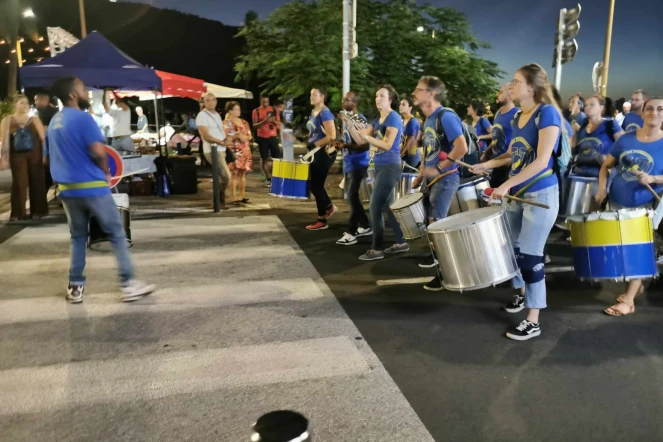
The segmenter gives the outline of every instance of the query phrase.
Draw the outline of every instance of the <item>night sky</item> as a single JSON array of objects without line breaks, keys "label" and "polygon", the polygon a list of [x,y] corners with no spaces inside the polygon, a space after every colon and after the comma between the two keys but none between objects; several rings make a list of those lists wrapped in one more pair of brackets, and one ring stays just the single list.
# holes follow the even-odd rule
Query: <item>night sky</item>
[{"label": "night sky", "polygon": [[[556,20],[562,7],[570,8],[575,6],[572,0],[549,0],[537,3],[531,0],[474,1],[462,0],[430,0],[426,2],[436,6],[449,6],[459,9],[467,15],[475,35],[492,45],[492,49],[483,52],[484,57],[497,62],[510,79],[515,69],[526,63],[537,62],[547,70],[552,81],[554,74],[552,67],[553,47]],[[657,95],[663,95],[663,0],[616,0],[615,17],[609,78],[608,95],[614,98],[629,96],[634,89],[642,88]],[[592,93],[591,73],[595,61],[602,61],[608,12],[609,0],[582,0],[581,29],[577,38],[579,50],[574,61],[563,66],[562,89],[564,97],[580,91],[586,96]],[[240,25],[247,11],[253,9],[263,18],[289,0],[125,0],[152,4],[158,7],[176,9],[232,25]]]}]

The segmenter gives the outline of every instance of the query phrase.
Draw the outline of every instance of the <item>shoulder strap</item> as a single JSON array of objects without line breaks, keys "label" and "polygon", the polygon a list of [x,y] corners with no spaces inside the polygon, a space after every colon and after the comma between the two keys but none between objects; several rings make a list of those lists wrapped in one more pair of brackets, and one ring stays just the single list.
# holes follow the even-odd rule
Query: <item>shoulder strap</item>
[{"label": "shoulder strap", "polygon": [[615,140],[614,121],[613,119],[607,119],[609,120],[605,120],[606,124],[606,133],[610,139],[614,142]]}]

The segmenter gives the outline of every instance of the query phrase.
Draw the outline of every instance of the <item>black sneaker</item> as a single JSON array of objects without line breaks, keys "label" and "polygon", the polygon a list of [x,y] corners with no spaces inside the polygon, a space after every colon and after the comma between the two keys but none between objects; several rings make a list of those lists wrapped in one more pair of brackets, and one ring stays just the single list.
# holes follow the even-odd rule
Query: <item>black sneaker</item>
[{"label": "black sneaker", "polygon": [[513,329],[507,332],[506,336],[511,339],[521,341],[525,341],[531,339],[535,337],[540,336],[541,332],[540,325],[531,322],[527,320],[523,320],[520,324]]},{"label": "black sneaker", "polygon": [[435,267],[438,263],[438,262],[431,253],[425,260],[418,264],[419,267],[424,268],[431,268]]},{"label": "black sneaker", "polygon": [[519,312],[524,309],[525,305],[525,300],[524,296],[518,295],[514,295],[513,301],[505,305],[503,308],[506,312],[511,313],[515,313]]},{"label": "black sneaker", "polygon": [[67,289],[67,293],[66,298],[69,302],[73,304],[82,302],[84,298],[84,285],[75,285],[69,284]]},{"label": "black sneaker", "polygon": [[424,285],[424,289],[430,291],[440,291],[444,289],[440,276],[438,275],[429,282],[428,283]]}]

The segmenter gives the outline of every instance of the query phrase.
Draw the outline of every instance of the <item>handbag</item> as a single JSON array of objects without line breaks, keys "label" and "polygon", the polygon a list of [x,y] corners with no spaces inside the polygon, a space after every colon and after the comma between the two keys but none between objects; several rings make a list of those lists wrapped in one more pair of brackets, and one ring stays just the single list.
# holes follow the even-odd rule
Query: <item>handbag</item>
[{"label": "handbag", "polygon": [[236,159],[234,154],[231,148],[227,146],[226,151],[225,160],[227,164],[234,163]]}]

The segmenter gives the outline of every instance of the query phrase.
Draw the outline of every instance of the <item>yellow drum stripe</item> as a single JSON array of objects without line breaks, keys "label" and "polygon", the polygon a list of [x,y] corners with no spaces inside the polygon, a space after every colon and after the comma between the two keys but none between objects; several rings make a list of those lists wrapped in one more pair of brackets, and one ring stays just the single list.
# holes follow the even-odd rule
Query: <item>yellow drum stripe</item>
[{"label": "yellow drum stripe", "polygon": [[301,163],[297,163],[296,166],[295,179],[300,180],[304,180],[304,181],[308,180],[309,176],[309,164]]},{"label": "yellow drum stripe", "polygon": [[648,243],[653,242],[653,227],[651,218],[647,216],[636,218],[619,220],[596,220],[583,222],[579,221],[569,221],[569,226],[571,234],[571,241],[572,247],[584,247],[605,246],[626,245]]},{"label": "yellow drum stripe", "polygon": [[280,159],[275,159],[273,160],[272,171],[272,176],[278,178],[283,178],[283,176],[281,173],[281,167],[282,163]]}]

